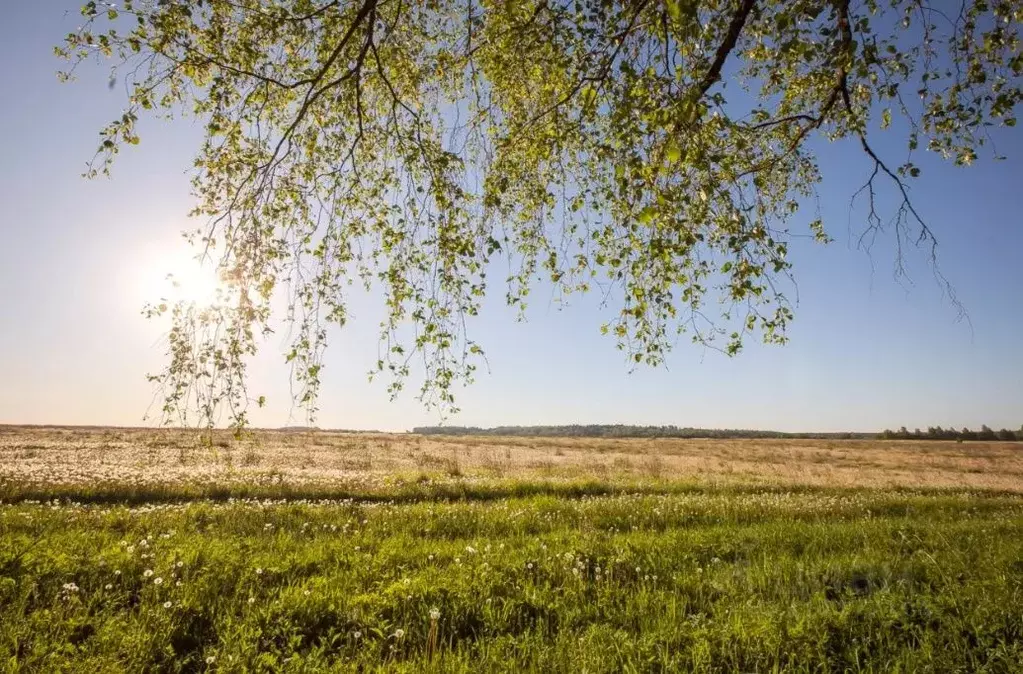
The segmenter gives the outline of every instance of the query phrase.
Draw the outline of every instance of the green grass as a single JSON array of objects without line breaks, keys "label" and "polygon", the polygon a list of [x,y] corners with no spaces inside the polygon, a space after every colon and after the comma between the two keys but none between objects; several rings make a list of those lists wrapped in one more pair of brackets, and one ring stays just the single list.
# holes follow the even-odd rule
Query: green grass
[{"label": "green grass", "polygon": [[564,491],[394,492],[398,500],[308,502],[206,500],[127,506],[97,498],[93,504],[16,503],[0,506],[0,666],[8,671],[406,671],[609,672],[632,671],[907,671],[1023,671],[1023,499],[1011,495],[820,490],[666,489],[666,493],[624,494],[564,487]]}]

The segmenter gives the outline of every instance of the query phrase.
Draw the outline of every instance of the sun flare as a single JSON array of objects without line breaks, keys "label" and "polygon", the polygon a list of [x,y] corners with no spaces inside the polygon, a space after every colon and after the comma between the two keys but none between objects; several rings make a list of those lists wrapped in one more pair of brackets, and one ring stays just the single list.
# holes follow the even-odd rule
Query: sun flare
[{"label": "sun flare", "polygon": [[183,253],[164,254],[151,261],[141,270],[140,287],[145,302],[155,303],[160,302],[194,304],[198,306],[210,306],[224,299],[228,287],[220,279],[215,264],[209,260],[201,261],[195,258],[189,250]]},{"label": "sun flare", "polygon": [[171,298],[199,305],[209,305],[215,303],[218,298],[218,294],[225,289],[217,277],[216,272],[210,265],[200,265],[196,262],[192,268],[182,269],[175,273],[168,273],[167,280],[176,296]]}]

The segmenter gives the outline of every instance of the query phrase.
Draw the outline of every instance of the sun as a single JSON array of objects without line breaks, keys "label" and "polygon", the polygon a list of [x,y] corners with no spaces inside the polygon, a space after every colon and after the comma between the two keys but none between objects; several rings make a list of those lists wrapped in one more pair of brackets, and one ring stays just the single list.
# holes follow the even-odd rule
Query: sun
[{"label": "sun", "polygon": [[178,250],[170,252],[166,251],[153,256],[138,271],[139,277],[136,287],[143,295],[140,299],[147,303],[178,303],[193,304],[200,307],[213,305],[224,300],[228,287],[220,280],[214,260],[197,260],[192,249]]},{"label": "sun", "polygon": [[211,305],[217,302],[219,293],[223,288],[217,277],[212,265],[201,265],[196,261],[193,268],[168,274],[167,279],[172,289],[172,293],[178,296],[170,298],[202,306]]}]

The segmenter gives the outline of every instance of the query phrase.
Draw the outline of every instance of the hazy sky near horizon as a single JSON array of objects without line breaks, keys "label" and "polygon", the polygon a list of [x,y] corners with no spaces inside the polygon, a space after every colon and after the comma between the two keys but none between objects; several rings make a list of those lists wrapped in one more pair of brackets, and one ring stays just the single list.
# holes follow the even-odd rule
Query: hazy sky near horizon
[{"label": "hazy sky near horizon", "polygon": [[[894,240],[879,238],[870,256],[855,246],[865,215],[849,208],[850,195],[865,179],[870,165],[852,145],[825,145],[819,154],[825,181],[820,190],[822,215],[836,243],[824,247],[799,239],[790,248],[800,297],[789,345],[771,348],[750,341],[742,355],[731,359],[680,340],[666,367],[633,371],[599,327],[614,309],[600,309],[596,297],[578,297],[563,311],[536,292],[526,323],[518,323],[496,284],[483,316],[471,328],[487,352],[491,370],[458,396],[463,412],[447,421],[459,425],[618,423],[795,430],[864,430],[935,425],[1021,427],[1023,415],[1023,137],[1018,129],[994,132],[1005,163],[985,158],[967,170],[921,154],[922,178],[913,184],[913,197],[939,240],[940,265],[969,313],[970,323],[961,322],[926,265],[926,253],[910,252],[911,284],[893,281]],[[88,181],[79,176],[98,143],[98,130],[125,105],[123,87],[108,89],[106,65],[83,69],[76,84],[58,84],[52,47],[78,24],[77,2],[13,3],[0,26],[0,90],[5,93],[0,122],[6,134],[0,164],[0,423],[142,424],[153,394],[143,375],[161,367],[164,325],[146,321],[139,312],[145,301],[156,297],[165,273],[187,270],[190,252],[178,233],[190,225],[188,172],[201,132],[195,121],[142,121],[140,146],[122,151],[110,179]],[[376,326],[383,313],[372,296],[353,296],[353,319],[328,352],[317,424],[323,427],[399,430],[440,421],[414,399],[415,381],[397,402],[390,402],[383,382],[368,383],[366,374],[377,357]],[[251,414],[255,426],[305,423],[303,411],[291,409],[283,339],[272,338],[252,366],[251,391],[267,395],[270,405]],[[875,133],[877,148],[896,161],[904,155],[904,137]],[[793,230],[813,217],[800,214]]]}]

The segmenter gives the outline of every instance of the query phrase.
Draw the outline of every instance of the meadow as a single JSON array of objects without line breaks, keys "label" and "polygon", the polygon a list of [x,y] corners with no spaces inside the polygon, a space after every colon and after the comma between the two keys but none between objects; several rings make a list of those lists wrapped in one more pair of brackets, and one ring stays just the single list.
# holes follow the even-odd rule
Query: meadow
[{"label": "meadow", "polygon": [[606,672],[758,672],[1023,671],[1023,445],[1016,443],[479,438],[377,434],[257,432],[239,440],[223,433],[207,439],[186,431],[0,427],[0,670],[50,672],[197,671]]}]

